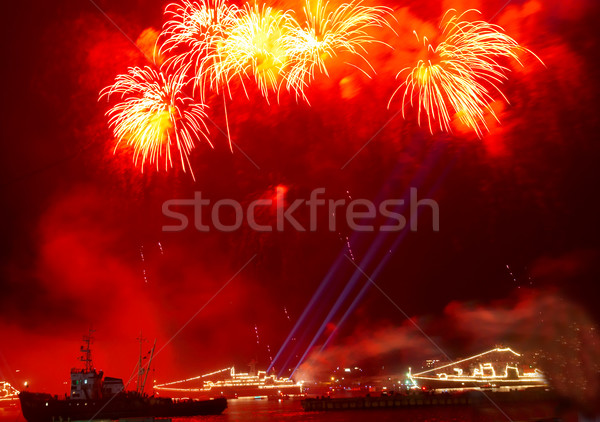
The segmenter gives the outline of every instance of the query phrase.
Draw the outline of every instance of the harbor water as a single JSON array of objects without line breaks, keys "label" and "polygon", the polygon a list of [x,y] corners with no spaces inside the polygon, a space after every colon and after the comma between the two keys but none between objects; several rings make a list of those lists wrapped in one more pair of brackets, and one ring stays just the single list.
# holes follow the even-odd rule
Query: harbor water
[{"label": "harbor water", "polygon": [[[530,421],[552,421],[577,422],[581,420],[575,411],[557,408],[551,404],[538,404],[516,409],[509,406],[502,406],[499,410],[491,405],[477,408],[463,407],[443,407],[385,410],[368,410],[305,412],[302,407],[299,399],[284,400],[280,401],[261,399],[238,399],[228,401],[228,407],[223,414],[216,416],[204,416],[181,418],[173,418],[171,422],[266,422],[275,421],[302,422],[306,421],[349,422],[375,421],[414,422],[466,422],[475,421],[479,422]],[[0,422],[26,422],[18,410],[7,412],[0,412]]]}]

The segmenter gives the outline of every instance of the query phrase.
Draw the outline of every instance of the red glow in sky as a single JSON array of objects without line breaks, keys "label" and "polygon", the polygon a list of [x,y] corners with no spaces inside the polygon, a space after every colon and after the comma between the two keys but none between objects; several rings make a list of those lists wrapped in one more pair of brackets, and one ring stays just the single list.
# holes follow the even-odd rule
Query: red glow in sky
[{"label": "red glow in sky", "polygon": [[[104,114],[111,105],[97,100],[99,91],[131,66],[146,67],[149,48],[164,20],[162,2],[102,2],[101,6],[120,31],[89,3],[7,5],[5,99],[2,165],[3,229],[0,277],[0,378],[19,386],[27,378],[32,388],[61,394],[71,366],[76,366],[80,338],[91,325],[96,329],[95,364],[109,375],[128,378],[137,360],[136,338],[141,330],[161,347],[241,268],[245,268],[156,356],[156,379],[167,381],[235,365],[243,368],[253,358],[263,368],[269,364],[266,344],[276,353],[352,233],[346,226],[335,233],[293,231],[258,233],[245,227],[233,233],[163,232],[162,203],[173,198],[192,198],[197,191],[213,201],[231,198],[243,203],[280,194],[290,203],[324,186],[330,199],[399,197],[415,183],[424,193],[431,190],[440,207],[441,229],[408,234],[378,278],[378,283],[411,316],[427,323],[454,356],[480,351],[481,343],[527,338],[527,333],[507,334],[512,329],[487,323],[501,313],[513,328],[529,310],[559,302],[592,327],[599,319],[594,292],[599,273],[598,172],[597,68],[594,62],[598,47],[594,2],[514,1],[504,8],[505,1],[385,1],[378,5],[392,8],[397,32],[411,35],[401,38],[387,28],[372,28],[373,37],[387,44],[370,44],[367,57],[376,75],[346,52],[327,62],[327,75],[318,72],[305,91],[310,105],[283,89],[279,99],[267,102],[256,84],[231,83],[226,102],[233,152],[229,149],[222,92],[207,92],[209,143],[197,142],[189,157],[195,180],[177,166],[168,172],[138,171],[128,150],[113,154],[116,141]],[[525,67],[504,62],[512,71],[501,89],[509,101],[490,104],[500,123],[484,115],[490,131],[481,138],[452,120],[451,133],[433,132],[418,126],[416,110],[407,110],[406,119],[385,107],[397,84],[396,73],[419,60],[423,45],[411,31],[434,41],[444,10],[478,8],[486,20],[499,25],[520,44],[537,53],[547,68],[530,55],[520,57]],[[346,351],[345,359],[407,361],[430,349],[405,328],[405,319],[379,292],[370,290],[343,325],[335,317],[336,336],[329,352],[308,355],[315,369]],[[318,311],[327,313],[354,268],[343,268]],[[350,246],[359,262],[368,252],[375,236],[365,235]],[[346,348],[351,339],[372,353],[360,354]],[[495,301],[513,297],[504,314]],[[536,301],[518,291],[533,288]],[[261,345],[256,344],[255,326],[260,327]],[[505,271],[507,263],[516,270],[514,278]],[[141,53],[122,33],[143,49]]]}]

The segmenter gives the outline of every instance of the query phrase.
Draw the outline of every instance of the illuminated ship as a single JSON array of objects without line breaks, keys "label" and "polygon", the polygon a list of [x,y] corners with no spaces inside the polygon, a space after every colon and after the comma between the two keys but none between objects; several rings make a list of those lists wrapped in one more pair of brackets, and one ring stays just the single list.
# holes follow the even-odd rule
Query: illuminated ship
[{"label": "illuminated ship", "polygon": [[[250,373],[237,373],[234,367],[229,367],[211,373],[176,381],[154,385],[154,389],[160,391],[168,391],[170,395],[176,393],[190,397],[201,397],[213,395],[219,395],[230,398],[243,397],[284,397],[302,394],[302,383],[294,381],[288,378],[279,378],[274,375],[267,375],[266,371],[256,371],[254,364],[250,364]],[[196,387],[182,387],[177,385],[200,380],[201,385]]]},{"label": "illuminated ship", "polygon": [[0,381],[0,411],[10,410],[16,408],[18,403],[18,397],[19,391],[14,388],[10,383],[4,381]]},{"label": "illuminated ship", "polygon": [[[115,419],[142,417],[146,418],[161,417],[176,417],[220,414],[227,408],[227,402],[225,398],[219,398],[201,401],[195,400],[180,401],[169,398],[151,397],[143,393],[146,380],[149,370],[150,363],[144,369],[142,365],[142,358],[140,353],[137,391],[125,391],[122,379],[103,376],[103,372],[93,368],[91,356],[91,330],[89,335],[84,337],[85,346],[80,347],[83,354],[81,359],[85,364],[85,368],[81,369],[75,368],[71,370],[71,394],[62,398],[43,393],[34,393],[27,391],[20,392],[19,397],[23,415],[28,422],[51,422],[63,420],[72,420]],[[154,346],[150,354],[150,362],[154,353]]]},{"label": "illuminated ship", "polygon": [[543,373],[535,368],[525,365],[521,361],[522,355],[509,348],[497,348],[460,360],[439,366],[435,366],[436,361],[428,361],[428,366],[434,366],[424,371],[413,374],[409,371],[408,378],[415,385],[431,388],[451,389],[474,388],[499,388],[504,387],[515,388],[538,387],[547,385]]}]

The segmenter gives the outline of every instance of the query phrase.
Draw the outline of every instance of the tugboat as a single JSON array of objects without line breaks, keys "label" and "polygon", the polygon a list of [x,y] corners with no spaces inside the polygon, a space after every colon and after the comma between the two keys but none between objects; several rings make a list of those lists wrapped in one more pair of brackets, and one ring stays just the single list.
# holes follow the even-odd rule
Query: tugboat
[{"label": "tugboat", "polygon": [[29,422],[47,422],[104,419],[141,418],[163,418],[221,414],[227,407],[227,398],[217,398],[209,400],[176,400],[168,398],[149,396],[143,393],[150,363],[154,354],[154,346],[150,353],[150,362],[144,370],[142,366],[142,358],[140,354],[137,391],[126,391],[121,378],[105,377],[102,371],[98,371],[93,367],[91,353],[92,329],[83,339],[84,344],[81,348],[82,355],[81,360],[85,364],[83,369],[75,368],[71,370],[71,394],[62,398],[48,394],[23,391],[19,394],[23,416]]}]

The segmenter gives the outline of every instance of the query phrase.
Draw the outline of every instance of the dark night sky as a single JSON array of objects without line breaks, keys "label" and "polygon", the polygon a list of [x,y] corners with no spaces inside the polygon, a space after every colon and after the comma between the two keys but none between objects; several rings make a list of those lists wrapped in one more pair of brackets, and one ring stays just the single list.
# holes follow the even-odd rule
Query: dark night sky
[{"label": "dark night sky", "polygon": [[[311,108],[286,94],[269,105],[253,91],[248,101],[238,87],[228,108],[233,139],[259,168],[237,151],[229,152],[226,139],[209,123],[215,150],[202,143],[191,155],[196,181],[181,171],[139,173],[126,153],[113,154],[114,142],[104,116],[109,104],[97,101],[98,92],[129,66],[144,65],[144,58],[88,0],[64,2],[9,2],[3,26],[4,73],[1,174],[3,237],[0,267],[0,377],[19,383],[25,375],[41,388],[56,391],[75,360],[80,336],[92,324],[97,330],[97,363],[110,373],[126,377],[136,361],[135,339],[140,329],[163,345],[205,302],[255,254],[249,265],[157,357],[157,378],[166,380],[246,363],[255,356],[263,367],[268,364],[267,343],[275,354],[339,253],[351,231],[304,233],[292,231],[257,234],[246,228],[232,233],[162,233],[161,203],[170,198],[191,198],[195,190],[212,199],[232,198],[243,203],[274,194],[276,185],[287,186],[287,199],[307,198],[313,188],[325,187],[329,198],[401,197],[408,187],[417,186],[423,195],[437,185],[433,196],[440,205],[440,233],[425,229],[407,235],[376,281],[410,315],[421,319],[451,356],[463,355],[511,338],[503,331],[477,339],[477,329],[458,334],[447,321],[457,309],[487,312],[505,311],[503,318],[513,318],[523,300],[536,306],[535,298],[559,298],[599,321],[597,284],[600,273],[598,140],[597,6],[594,1],[513,1],[494,21],[543,59],[546,68],[527,56],[524,69],[516,67],[503,89],[511,103],[498,112],[503,125],[494,125],[482,140],[470,133],[430,134],[409,111],[406,120],[399,115],[343,169],[340,169],[399,108],[386,109],[387,100],[395,88],[394,75],[416,55],[414,41],[396,42],[394,53],[377,46],[369,56],[379,75],[371,80],[337,62],[330,63],[330,78],[319,77],[308,91]],[[371,289],[333,341],[340,345],[355,332],[366,338],[378,327],[402,327],[405,319],[378,291]],[[446,8],[480,7],[485,19],[493,16],[505,1],[426,1],[393,5],[402,29],[434,26]],[[161,28],[164,3],[108,0],[97,3],[134,40],[148,27]],[[365,255],[374,236],[358,236],[351,248],[359,262]],[[225,125],[219,96],[208,100],[211,116],[219,126]],[[353,269],[349,262],[338,274],[332,292],[342,287]],[[412,360],[419,354],[415,347],[401,357]],[[317,315],[332,304],[324,298]],[[421,171],[426,176],[416,185],[413,177]],[[256,345],[254,325],[259,327],[260,345]],[[516,283],[507,271],[507,263],[516,276]],[[391,33],[379,35],[393,43]]]}]

